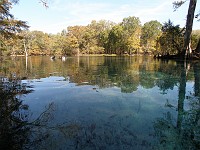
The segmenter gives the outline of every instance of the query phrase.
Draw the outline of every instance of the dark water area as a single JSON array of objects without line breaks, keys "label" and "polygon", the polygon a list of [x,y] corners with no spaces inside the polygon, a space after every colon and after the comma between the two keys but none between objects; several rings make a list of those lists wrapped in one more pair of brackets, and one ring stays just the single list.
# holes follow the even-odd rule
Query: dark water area
[{"label": "dark water area", "polygon": [[73,150],[145,150],[170,150],[174,149],[179,150],[193,150],[200,149],[200,62],[164,61],[156,60],[151,57],[137,57],[68,57],[63,61],[59,59],[52,60],[48,57],[26,57],[4,58],[0,63],[0,150],[19,150],[23,149],[38,150],[64,150],[68,149]]}]

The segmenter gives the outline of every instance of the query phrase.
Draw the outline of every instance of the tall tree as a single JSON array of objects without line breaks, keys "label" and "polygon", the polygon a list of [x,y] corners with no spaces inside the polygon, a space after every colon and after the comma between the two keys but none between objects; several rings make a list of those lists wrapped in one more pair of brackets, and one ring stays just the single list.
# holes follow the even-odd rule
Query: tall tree
[{"label": "tall tree", "polygon": [[17,21],[14,17],[10,12],[10,10],[12,7],[12,5],[17,3],[19,1],[17,0],[1,0],[0,3],[0,32],[1,36],[3,36],[5,38],[9,38],[15,36],[15,33],[27,28],[28,28],[28,27],[25,21],[18,20]]},{"label": "tall tree", "polygon": [[77,56],[80,54],[80,47],[83,36],[82,33],[85,31],[86,27],[84,26],[69,26],[67,29],[68,33],[68,37],[70,37],[72,39],[73,43],[74,50]]},{"label": "tall tree", "polygon": [[129,54],[134,53],[138,51],[140,47],[140,41],[141,27],[141,23],[139,18],[138,17],[130,16],[128,17],[123,19],[122,23],[121,24],[122,28],[123,26],[123,39],[122,39],[125,46],[124,47],[124,48],[129,51],[128,52]]},{"label": "tall tree", "polygon": [[[10,9],[11,9],[13,5],[17,4],[20,0],[0,0],[0,49],[2,49],[2,45],[5,46],[5,44],[3,44],[6,38],[7,39],[19,37],[17,33],[18,33],[25,29],[28,29],[29,26],[28,26],[26,21],[19,20],[15,19],[13,14],[10,13]],[[47,5],[47,1],[49,0],[38,0],[46,7],[48,7]]]},{"label": "tall tree", "polygon": [[161,29],[162,27],[161,23],[155,20],[154,21],[146,22],[142,28],[141,39],[141,43],[144,48],[144,51],[151,52],[155,51],[156,49],[157,44],[157,40],[161,34]]},{"label": "tall tree", "polygon": [[122,26],[118,25],[117,25],[113,26],[113,27],[109,33],[108,38],[108,49],[106,51],[107,54],[123,54],[124,49],[123,34],[123,30]]},{"label": "tall tree", "polygon": [[170,19],[168,22],[165,22],[162,27],[162,34],[159,38],[159,42],[161,49],[161,54],[168,55],[180,54],[183,50],[183,40],[184,42],[182,30],[179,26],[179,25],[174,26]]},{"label": "tall tree", "polygon": [[[191,53],[190,48],[190,42],[192,30],[193,25],[193,21],[195,16],[195,12],[197,0],[190,0],[189,5],[186,24],[186,29],[184,38],[184,42],[183,57],[185,57],[186,59],[187,54]],[[176,9],[186,2],[186,0],[183,1],[183,0],[179,1],[177,1],[173,3],[175,8]],[[197,17],[198,17],[198,13],[196,16]]]}]

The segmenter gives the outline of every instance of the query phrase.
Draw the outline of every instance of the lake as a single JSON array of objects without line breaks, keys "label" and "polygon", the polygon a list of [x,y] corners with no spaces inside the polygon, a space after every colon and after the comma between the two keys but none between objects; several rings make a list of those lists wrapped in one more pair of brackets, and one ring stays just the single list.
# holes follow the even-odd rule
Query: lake
[{"label": "lake", "polygon": [[42,56],[33,57],[9,57],[1,60],[0,69],[0,93],[1,97],[0,108],[1,119],[0,124],[0,149],[8,149],[12,150],[21,149],[33,149],[64,150],[68,149],[95,150],[143,150],[154,149],[158,150],[169,149],[183,150],[194,149],[200,149],[200,63],[196,62],[166,61],[156,60],[151,57],[143,56],[121,57],[89,57],[85,56],[79,57],[67,57],[65,61],[59,59],[51,60],[50,57]]}]

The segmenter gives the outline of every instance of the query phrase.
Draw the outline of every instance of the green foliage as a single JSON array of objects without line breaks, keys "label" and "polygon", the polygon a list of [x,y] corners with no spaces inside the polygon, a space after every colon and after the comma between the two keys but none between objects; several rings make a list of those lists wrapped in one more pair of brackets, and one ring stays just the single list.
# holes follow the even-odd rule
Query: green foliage
[{"label": "green foliage", "polygon": [[[142,26],[139,18],[134,16],[130,16],[123,19],[121,23],[117,24],[109,21],[104,20],[96,21],[94,20],[86,26],[70,26],[65,30],[55,35],[44,33],[40,31],[22,31],[28,27],[25,21],[17,20],[14,17],[10,12],[12,5],[17,4],[19,0],[2,0],[0,3],[0,45],[1,55],[3,51],[9,55],[22,54],[27,53],[30,55],[63,55],[96,54],[116,54],[120,55],[127,54],[153,54],[157,53],[166,54],[175,54],[183,52],[183,44],[185,43],[183,39],[184,33],[183,34],[184,29],[180,29],[179,25],[175,26],[170,20],[162,25],[157,21],[155,20],[147,22]],[[191,46],[193,50],[197,46],[199,39],[198,33],[192,33]],[[172,2],[175,10],[184,4],[188,0],[185,0]],[[47,0],[38,0],[47,8]],[[199,14],[196,14],[195,18],[198,18]]]},{"label": "green foliage", "polygon": [[140,48],[140,43],[141,27],[141,23],[138,17],[134,17],[134,16],[132,17],[124,18],[121,24],[123,28],[123,34],[124,44],[126,48],[126,52],[127,50],[129,54],[136,53]]},{"label": "green foliage", "polygon": [[115,25],[111,30],[109,33],[108,38],[108,50],[107,48],[106,53],[111,54],[119,54],[123,53],[121,52],[123,48],[123,30],[122,26],[118,25]]},{"label": "green foliage", "polygon": [[[118,54],[116,55],[148,53],[153,54],[157,53],[166,54],[176,54],[182,52],[183,42],[183,33],[184,29],[182,29],[178,26],[174,26],[170,20],[162,25],[157,21],[155,20],[145,23],[142,27],[140,23],[139,18],[133,17],[127,17],[129,18],[124,18],[122,22],[118,24],[111,22],[103,20],[98,21],[93,21],[86,26],[71,26],[64,30],[60,33],[56,34],[50,34],[44,33],[40,31],[24,31],[18,34],[18,38],[4,39],[4,42],[1,42],[0,47],[2,52],[11,55],[21,55],[27,52],[29,56],[30,55],[69,55],[73,55],[100,54]],[[192,48],[195,48],[198,42],[199,36],[199,31],[194,31],[192,35]]]},{"label": "green foliage", "polygon": [[10,0],[12,1],[6,0],[1,0],[0,3],[0,39],[0,55],[4,54],[2,53],[7,53],[7,55],[10,55],[15,48],[15,46],[14,44],[19,36],[16,34],[23,30],[28,28],[28,26],[25,21],[17,20],[14,17],[10,12],[10,8],[11,9],[13,4],[17,4],[18,0]]},{"label": "green foliage", "polygon": [[158,38],[160,37],[162,33],[161,30],[162,26],[161,23],[155,20],[156,21],[152,21],[145,23],[143,27],[142,26],[141,42],[142,48],[143,46],[143,51],[152,53],[153,52],[156,50],[158,50],[157,47]]},{"label": "green foliage", "polygon": [[14,17],[10,12],[10,10],[12,7],[12,5],[17,3],[19,1],[17,0],[10,1],[8,0],[1,0],[0,3],[0,15],[1,13],[0,20],[0,30],[1,38],[10,38],[15,36],[15,33],[22,31],[24,29],[28,28],[28,26],[27,26],[25,21],[18,20],[17,21]]},{"label": "green foliage", "polygon": [[127,17],[129,18],[124,18],[122,22],[112,27],[112,28],[109,32],[105,32],[104,35],[109,38],[105,45],[105,53],[110,54],[120,54],[120,55],[128,53],[131,54],[137,52],[140,48],[140,40],[141,28],[141,24],[139,18],[135,17]]},{"label": "green foliage", "polygon": [[197,47],[198,42],[200,38],[200,30],[195,30],[192,32],[191,39],[191,48],[194,49]]},{"label": "green foliage", "polygon": [[141,23],[138,17],[133,17],[135,16],[132,17],[124,18],[121,24],[123,28],[126,33],[126,34],[131,35],[135,33],[138,29],[139,28],[141,27]]},{"label": "green foliage", "polygon": [[183,29],[180,28],[179,25],[174,26],[172,22],[170,20],[167,22],[165,22],[162,28],[162,32],[163,32],[159,39],[159,41],[161,49],[161,53],[165,55],[168,54],[172,55],[174,54],[181,53],[183,49],[184,37],[183,33]]},{"label": "green foliage", "polygon": [[[91,23],[86,26],[70,26],[65,30],[60,33],[54,35],[41,32],[42,31],[26,31],[20,32],[28,27],[25,22],[21,21],[15,20],[12,14],[10,14],[10,9],[12,5],[17,3],[19,0],[13,1],[3,0],[0,4],[0,11],[2,14],[0,22],[0,34],[1,32],[0,41],[0,49],[5,52],[9,55],[19,55],[27,53],[29,55],[74,55],[97,54],[115,54],[119,55],[130,54],[147,54],[145,53],[153,54],[157,53],[168,54],[174,54],[182,52],[183,42],[183,36],[182,29],[178,26],[174,26],[171,21],[164,23],[162,28],[162,24],[155,20],[147,22],[142,26],[139,18],[132,16],[125,18],[121,22],[117,24],[109,21],[103,20],[97,21],[93,20]],[[197,45],[199,36],[193,33],[192,38],[192,47],[195,47]],[[183,3],[174,2],[174,6],[182,5]],[[14,37],[18,32],[18,38],[9,38]]]}]

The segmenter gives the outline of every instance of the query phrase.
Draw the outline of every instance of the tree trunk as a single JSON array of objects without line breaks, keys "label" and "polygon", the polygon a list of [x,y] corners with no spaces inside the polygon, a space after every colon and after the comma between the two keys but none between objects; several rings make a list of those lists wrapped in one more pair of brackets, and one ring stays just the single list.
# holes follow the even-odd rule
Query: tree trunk
[{"label": "tree trunk", "polygon": [[28,57],[28,53],[27,48],[24,40],[24,46],[25,56]]},{"label": "tree trunk", "polygon": [[183,52],[185,52],[182,54],[186,55],[183,57],[185,57],[190,53],[189,50],[189,46],[191,35],[193,23],[195,10],[196,6],[197,0],[190,0],[190,2],[188,10],[186,25],[186,29],[184,39],[184,50]]},{"label": "tree trunk", "polygon": [[200,64],[199,63],[195,63],[193,67],[194,69],[194,76],[195,80],[194,85],[194,90],[195,96],[200,96],[200,71],[199,67],[200,69]]},{"label": "tree trunk", "polygon": [[186,91],[186,68],[185,64],[181,64],[181,72],[180,83],[179,87],[178,102],[178,110],[177,125],[178,131],[181,132],[181,128],[183,119],[182,115],[183,117],[184,107],[184,103]]}]

